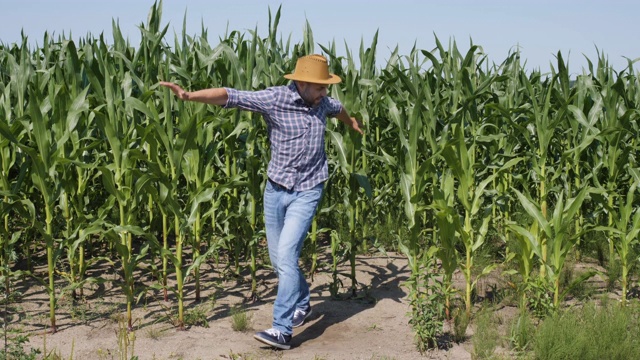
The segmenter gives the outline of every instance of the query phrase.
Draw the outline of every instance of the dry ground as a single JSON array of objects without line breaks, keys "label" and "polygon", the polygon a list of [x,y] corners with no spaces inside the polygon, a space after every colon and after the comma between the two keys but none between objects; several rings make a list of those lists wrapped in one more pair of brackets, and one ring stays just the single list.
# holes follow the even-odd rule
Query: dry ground
[{"label": "dry ground", "polygon": [[[251,286],[247,276],[234,280],[220,280],[224,277],[210,265],[203,265],[202,298],[200,303],[195,303],[192,282],[186,289],[185,312],[195,316],[199,314],[208,326],[192,325],[184,331],[177,331],[172,322],[177,312],[176,301],[165,302],[157,290],[141,298],[134,310],[134,331],[127,356],[123,356],[125,302],[120,288],[111,288],[111,281],[101,285],[86,286],[85,299],[74,307],[68,297],[60,299],[57,314],[58,332],[48,335],[48,299],[44,286],[31,284],[16,289],[25,295],[10,314],[10,328],[29,334],[31,346],[59,355],[63,359],[130,359],[132,354],[141,359],[308,359],[312,360],[327,359],[449,359],[454,360],[471,359],[473,326],[469,327],[467,341],[421,355],[414,346],[412,329],[408,323],[410,309],[407,298],[407,291],[403,284],[409,274],[406,258],[398,254],[359,257],[357,263],[357,278],[360,284],[357,297],[345,300],[334,300],[330,295],[331,272],[327,267],[321,267],[313,279],[309,279],[311,285],[313,314],[306,324],[295,330],[292,350],[276,351],[263,346],[253,339],[253,333],[270,327],[272,306],[275,295],[275,278],[269,270],[260,270],[258,288],[259,302],[248,301]],[[232,329],[232,310],[239,305],[247,311],[251,331],[239,332]],[[505,322],[517,312],[512,306],[502,306],[497,310]],[[101,278],[117,279],[117,273],[108,268]],[[344,287],[341,292],[346,293],[351,281],[343,277]],[[489,288],[486,282],[480,282],[480,288]],[[450,326],[445,323],[445,331],[450,332]],[[345,264],[340,271],[349,271]],[[463,279],[457,276],[458,283]]]}]

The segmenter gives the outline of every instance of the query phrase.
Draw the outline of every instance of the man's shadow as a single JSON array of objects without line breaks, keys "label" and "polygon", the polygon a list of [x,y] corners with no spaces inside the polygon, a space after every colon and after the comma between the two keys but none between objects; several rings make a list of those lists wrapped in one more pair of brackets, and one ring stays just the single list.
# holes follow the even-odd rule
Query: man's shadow
[{"label": "man's shadow", "polygon": [[313,288],[311,297],[313,305],[311,315],[293,338],[294,347],[304,342],[316,339],[324,334],[327,329],[346,320],[363,311],[375,307],[380,300],[389,299],[399,303],[401,298],[405,297],[406,293],[401,287],[403,282],[407,280],[409,272],[406,264],[399,269],[392,261],[385,265],[374,265],[368,264],[368,259],[360,259],[359,269],[366,267],[371,278],[370,284],[359,290],[354,297],[348,288],[349,295],[342,295],[337,299],[330,296],[314,296],[314,293],[327,294],[329,283]]}]

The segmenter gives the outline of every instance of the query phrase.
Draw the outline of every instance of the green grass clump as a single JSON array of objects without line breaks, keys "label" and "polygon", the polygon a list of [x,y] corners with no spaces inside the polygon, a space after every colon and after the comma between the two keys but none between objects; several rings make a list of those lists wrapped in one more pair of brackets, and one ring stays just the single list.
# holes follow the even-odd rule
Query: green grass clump
[{"label": "green grass clump", "polygon": [[636,305],[624,307],[615,304],[604,307],[597,307],[593,304],[588,304],[581,308],[574,308],[548,318],[541,324],[536,333],[533,346],[534,358],[547,360],[572,359],[590,360],[603,359],[616,360],[637,359],[640,352],[640,319],[640,308]]},{"label": "green grass clump", "polygon": [[251,317],[246,310],[239,306],[235,306],[231,311],[232,319],[232,329],[235,331],[242,332],[251,331]]},{"label": "green grass clump", "polygon": [[460,343],[465,341],[467,337],[466,334],[467,328],[471,320],[468,314],[461,308],[455,308],[453,316],[454,324],[454,328],[453,339],[456,343]]},{"label": "green grass clump", "polygon": [[491,359],[493,356],[496,348],[497,348],[500,336],[493,306],[492,307],[484,308],[475,315],[475,331],[472,340],[473,348],[472,355],[472,359],[476,360],[483,359]]},{"label": "green grass clump", "polygon": [[510,348],[515,351],[521,353],[530,349],[532,344],[535,331],[535,326],[526,310],[521,309],[518,316],[513,321],[510,326],[508,340]]}]

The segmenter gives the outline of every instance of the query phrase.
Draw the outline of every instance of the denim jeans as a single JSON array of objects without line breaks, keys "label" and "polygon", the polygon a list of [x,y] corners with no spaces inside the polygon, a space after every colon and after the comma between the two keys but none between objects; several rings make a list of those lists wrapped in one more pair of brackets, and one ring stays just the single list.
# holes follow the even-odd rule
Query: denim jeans
[{"label": "denim jeans", "polygon": [[298,192],[287,189],[269,180],[266,185],[264,196],[264,206],[266,233],[270,260],[278,278],[277,296],[274,305],[272,327],[287,335],[292,335],[292,319],[295,309],[308,310],[310,294],[308,285],[298,263],[301,250],[322,195],[324,184],[320,184],[309,190]]}]

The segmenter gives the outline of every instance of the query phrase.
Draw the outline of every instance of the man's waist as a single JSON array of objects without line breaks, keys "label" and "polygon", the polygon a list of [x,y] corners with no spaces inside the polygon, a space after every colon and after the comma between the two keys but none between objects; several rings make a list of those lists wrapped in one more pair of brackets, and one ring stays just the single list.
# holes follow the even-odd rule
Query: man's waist
[{"label": "man's waist", "polygon": [[[285,174],[272,172],[268,172],[268,179],[274,187],[283,189],[284,190],[303,191],[311,189],[317,185],[327,180],[328,174],[319,173],[313,174],[300,174],[302,173]],[[300,176],[305,175],[307,176]]]}]

